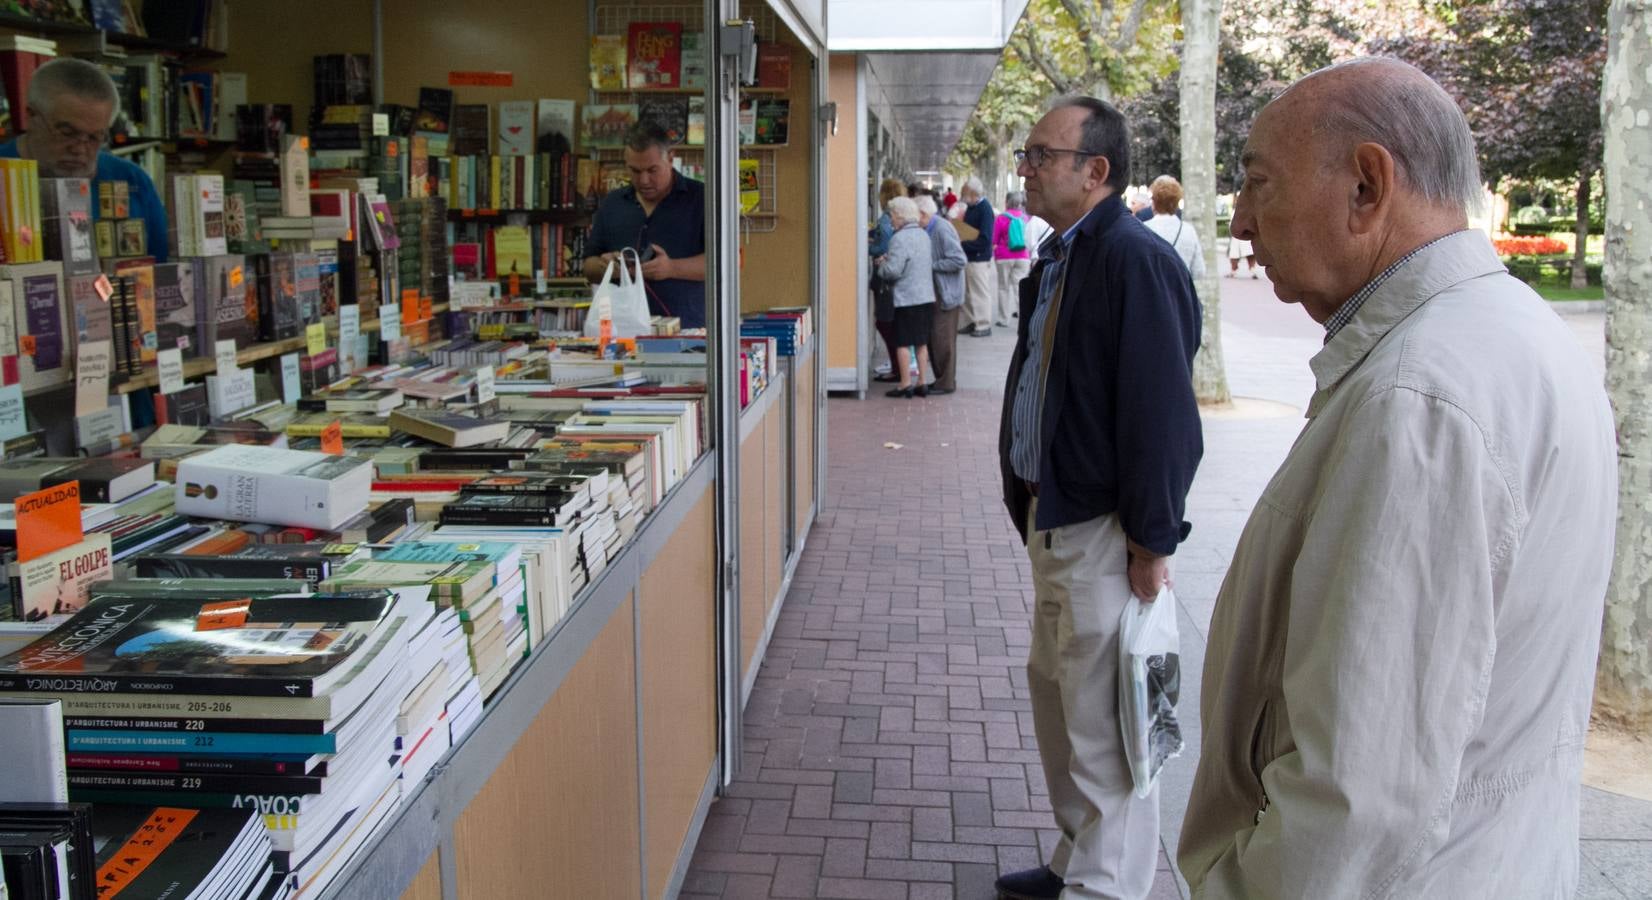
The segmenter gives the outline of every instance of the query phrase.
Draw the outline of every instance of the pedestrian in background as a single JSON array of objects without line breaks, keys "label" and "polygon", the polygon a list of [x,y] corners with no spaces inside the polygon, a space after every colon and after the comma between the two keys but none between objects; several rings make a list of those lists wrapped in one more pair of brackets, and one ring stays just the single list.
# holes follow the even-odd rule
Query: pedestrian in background
[{"label": "pedestrian in background", "polygon": [[886,178],[880,185],[879,197],[880,213],[877,221],[868,234],[868,255],[874,262],[870,272],[870,288],[873,298],[875,327],[885,346],[889,359],[888,370],[874,373],[873,382],[895,382],[904,380],[904,373],[897,374],[897,345],[894,340],[893,327],[894,312],[893,289],[878,273],[875,261],[887,253],[894,230],[887,207],[890,200],[903,195],[907,187],[898,179]]},{"label": "pedestrian in background", "polygon": [[1151,197],[1154,216],[1146,222],[1147,227],[1163,238],[1173,246],[1195,280],[1202,278],[1206,270],[1201,243],[1194,228],[1187,225],[1178,214],[1183,197],[1182,185],[1171,175],[1161,175],[1151,183]]},{"label": "pedestrian in background", "polygon": [[920,224],[931,238],[931,262],[935,287],[936,307],[931,330],[929,356],[936,380],[928,386],[931,395],[952,394],[956,388],[956,342],[959,317],[964,300],[966,259],[957,234],[951,223],[939,214],[933,195],[925,194],[916,199],[920,217]]},{"label": "pedestrian in background", "polygon": [[975,235],[961,241],[967,260],[965,309],[961,331],[976,337],[990,337],[993,322],[993,310],[996,299],[996,274],[993,263],[993,229],[996,217],[990,202],[983,195],[984,187],[979,177],[971,176],[965,181],[960,198],[963,208],[961,235]]},{"label": "pedestrian in background", "polygon": [[[894,231],[888,245],[888,252],[877,261],[877,273],[893,287],[892,335],[896,348],[896,370],[899,375],[899,386],[886,392],[887,396],[908,398],[928,395],[926,372],[931,373],[928,345],[935,305],[935,292],[931,262],[931,241],[921,226],[917,204],[910,197],[898,196],[888,202],[887,208]],[[918,364],[916,377],[911,371],[914,347]]]},{"label": "pedestrian in background", "polygon": [[1018,285],[1030,270],[1032,251],[1029,239],[1028,216],[1024,209],[1025,193],[1011,190],[1006,196],[1006,208],[995,220],[993,234],[993,252],[997,278],[995,325],[1002,327],[1011,327],[1011,320],[1018,315]]}]

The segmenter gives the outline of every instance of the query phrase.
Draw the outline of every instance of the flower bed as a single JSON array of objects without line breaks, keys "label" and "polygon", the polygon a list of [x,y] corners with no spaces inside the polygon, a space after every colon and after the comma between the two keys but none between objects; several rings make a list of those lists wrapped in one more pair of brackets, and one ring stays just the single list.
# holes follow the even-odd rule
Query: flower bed
[{"label": "flower bed", "polygon": [[1571,248],[1563,241],[1547,236],[1519,236],[1495,239],[1493,243],[1496,251],[1500,256],[1540,256],[1566,254],[1571,252]]}]

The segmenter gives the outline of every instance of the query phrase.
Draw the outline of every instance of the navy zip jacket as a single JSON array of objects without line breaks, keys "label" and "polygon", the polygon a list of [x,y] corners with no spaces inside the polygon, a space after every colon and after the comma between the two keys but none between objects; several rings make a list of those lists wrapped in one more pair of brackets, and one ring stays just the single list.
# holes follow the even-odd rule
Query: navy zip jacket
[{"label": "navy zip jacket", "polygon": [[[1186,497],[1202,455],[1201,423],[1191,383],[1192,360],[1200,342],[1201,312],[1190,275],[1172,247],[1134,218],[1116,195],[1107,198],[1082,221],[1069,250],[1064,293],[1049,358],[1040,426],[1037,529],[1046,530],[1116,512],[1127,538],[1156,554],[1171,555],[1191,529],[1183,519]],[[1031,493],[1012,468],[1010,453],[1012,408],[1022,365],[1040,363],[1027,357],[1028,330],[1047,260],[1041,259],[1020,284],[1020,329],[1005,388],[999,446],[1005,501],[1024,541]]]},{"label": "navy zip jacket", "polygon": [[984,198],[967,207],[962,217],[964,223],[973,227],[979,232],[975,239],[960,242],[968,262],[989,262],[993,261],[992,250],[992,236],[996,215],[989,201]]}]

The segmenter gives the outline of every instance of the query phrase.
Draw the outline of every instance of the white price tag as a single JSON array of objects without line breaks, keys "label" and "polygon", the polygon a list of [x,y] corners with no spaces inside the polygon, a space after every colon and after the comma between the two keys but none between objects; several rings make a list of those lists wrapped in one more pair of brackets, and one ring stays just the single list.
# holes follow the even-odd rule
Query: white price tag
[{"label": "white price tag", "polygon": [[21,385],[15,384],[0,388],[0,440],[5,440],[20,436],[27,432],[26,417]]},{"label": "white price tag", "polygon": [[341,375],[354,372],[362,364],[357,358],[360,330],[360,306],[355,304],[339,306],[339,326],[340,330],[339,351]]},{"label": "white price tag", "polygon": [[378,113],[372,114],[372,135],[375,137],[387,137],[390,133],[390,120],[388,114]]},{"label": "white price tag", "polygon": [[295,352],[283,355],[280,360],[282,384],[282,395],[285,403],[295,403],[302,395],[300,376],[299,354]]},{"label": "white price tag", "polygon": [[382,341],[389,343],[401,339],[401,310],[399,306],[391,304],[380,306],[380,333]]},{"label": "white price tag", "polygon": [[181,350],[176,348],[158,351],[157,359],[160,393],[165,394],[171,394],[183,389],[184,385],[183,367]]},{"label": "white price tag", "polygon": [[226,339],[215,342],[216,373],[220,375],[227,375],[233,373],[238,367],[238,362],[236,344],[233,339]]},{"label": "white price tag", "polygon": [[491,366],[483,366],[476,369],[476,385],[479,404],[487,403],[495,399],[495,369]]},{"label": "white price tag", "polygon": [[110,376],[112,368],[112,343],[109,339],[82,343],[77,350],[76,373],[75,415],[81,416],[96,412],[108,406]]}]

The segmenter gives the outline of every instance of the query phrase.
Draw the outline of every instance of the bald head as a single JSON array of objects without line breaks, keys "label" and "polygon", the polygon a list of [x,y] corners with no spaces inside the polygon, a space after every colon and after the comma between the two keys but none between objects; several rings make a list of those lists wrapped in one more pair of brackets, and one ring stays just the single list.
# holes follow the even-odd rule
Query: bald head
[{"label": "bald head", "polygon": [[1321,69],[1294,83],[1264,110],[1264,116],[1278,106],[1277,113],[1294,121],[1302,133],[1312,134],[1321,159],[1341,159],[1365,142],[1380,145],[1391,155],[1403,187],[1425,202],[1466,213],[1478,207],[1484,193],[1473,136],[1461,109],[1439,84],[1411,64],[1390,57],[1361,57]]}]

